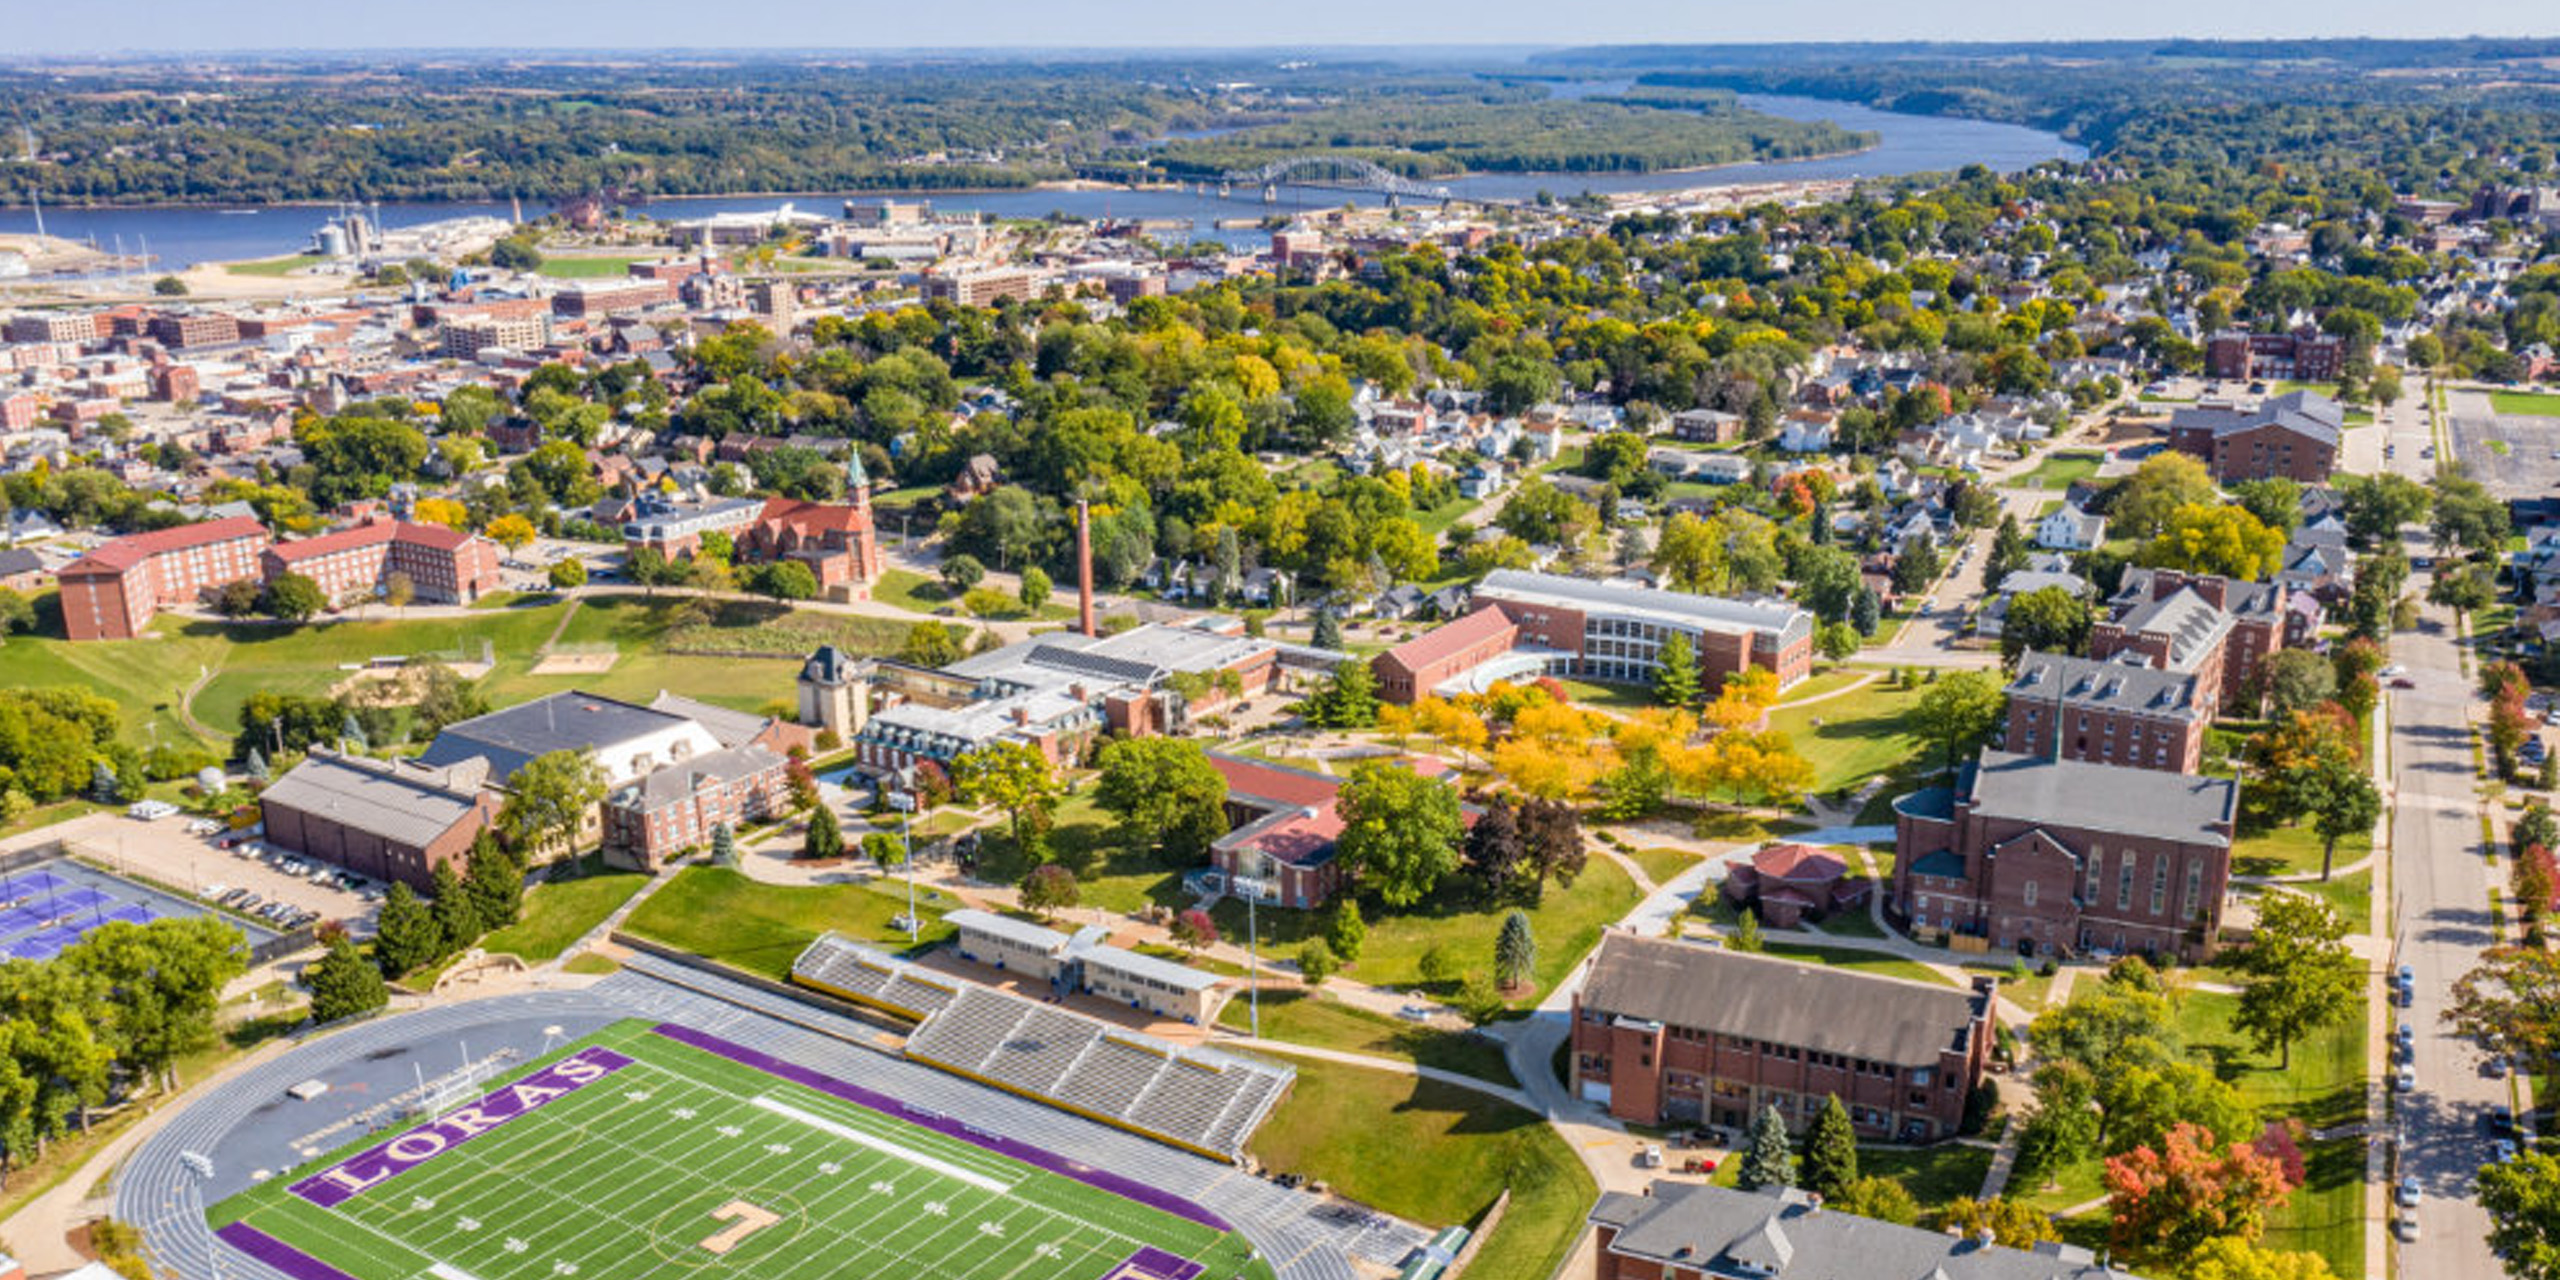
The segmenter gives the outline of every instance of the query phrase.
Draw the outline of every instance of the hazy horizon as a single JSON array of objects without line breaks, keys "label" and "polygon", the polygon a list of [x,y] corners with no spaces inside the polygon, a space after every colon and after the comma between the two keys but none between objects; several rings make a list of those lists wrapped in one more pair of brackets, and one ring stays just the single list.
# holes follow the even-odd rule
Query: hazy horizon
[{"label": "hazy horizon", "polygon": [[1390,7],[1344,0],[1306,0],[1284,9],[1124,0],[1104,13],[1029,0],[971,0],[929,8],[776,0],[755,9],[752,31],[730,24],[708,39],[700,6],[664,0],[557,0],[537,5],[480,0],[448,0],[427,13],[406,7],[321,5],[304,0],[129,0],[105,20],[94,7],[46,6],[15,15],[5,59],[167,54],[532,51],[578,53],[837,51],[851,53],[956,53],[1456,49],[1497,52],[1589,44],[1995,42],[2165,39],[2429,39],[2560,35],[2549,0],[2478,0],[2421,7],[2367,0],[2276,0],[2249,8],[2204,0],[2167,0],[2139,8],[1912,5],[1891,0],[1826,0],[1791,6],[1698,5],[1671,11],[1657,0],[1592,0],[1561,16],[1552,6],[1511,0],[1414,0]]}]

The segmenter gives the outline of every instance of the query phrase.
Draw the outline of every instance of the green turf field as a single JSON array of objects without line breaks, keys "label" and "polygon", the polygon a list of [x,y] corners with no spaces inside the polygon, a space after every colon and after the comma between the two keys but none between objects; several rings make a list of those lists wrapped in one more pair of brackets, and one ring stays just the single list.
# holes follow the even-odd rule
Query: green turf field
[{"label": "green turf field", "polygon": [[[256,1255],[279,1244],[358,1280],[638,1280],[642,1277],[722,1276],[785,1280],[857,1275],[946,1280],[1270,1280],[1242,1235],[1151,1205],[665,1035],[646,1021],[620,1023],[531,1067],[478,1101],[365,1138],[317,1162],[218,1203],[208,1216],[227,1241]],[[588,1076],[527,1107],[521,1098],[572,1079],[582,1067]]]}]

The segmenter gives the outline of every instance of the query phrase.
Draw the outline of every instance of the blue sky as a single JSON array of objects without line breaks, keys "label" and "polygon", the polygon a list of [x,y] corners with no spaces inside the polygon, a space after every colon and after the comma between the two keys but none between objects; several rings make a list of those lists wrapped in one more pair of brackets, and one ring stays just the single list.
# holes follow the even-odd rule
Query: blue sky
[{"label": "blue sky", "polygon": [[111,4],[4,0],[0,54],[310,48],[867,48],[1034,46],[1189,46],[1941,39],[2048,39],[2177,36],[2218,37],[2560,35],[2560,13],[2549,0],[2255,0],[2156,0],[2138,5],[1976,0],[1582,0],[1273,0],[763,0],[730,6],[693,0],[440,0],[427,4],[369,0],[127,0]]}]

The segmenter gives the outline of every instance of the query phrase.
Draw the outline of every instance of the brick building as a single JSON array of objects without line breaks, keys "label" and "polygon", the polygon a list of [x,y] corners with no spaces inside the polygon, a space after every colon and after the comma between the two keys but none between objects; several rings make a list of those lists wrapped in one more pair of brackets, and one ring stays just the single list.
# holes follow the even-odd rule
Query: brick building
[{"label": "brick building", "polygon": [[1373,658],[1378,696],[1386,702],[1409,705],[1443,685],[1510,653],[1517,643],[1519,629],[1498,605],[1485,604],[1464,616],[1430,630]]},{"label": "brick building", "polygon": [[273,544],[261,557],[263,576],[270,581],[290,571],[312,578],[332,601],[365,600],[382,593],[394,572],[408,577],[417,603],[467,604],[502,584],[498,545],[483,537],[437,525],[378,519],[312,538]]},{"label": "brick building", "polygon": [[2105,603],[2105,616],[2093,624],[2089,640],[2090,658],[2101,660],[2141,660],[2160,670],[2194,674],[2198,699],[2208,720],[2224,706],[2246,704],[2249,686],[2263,663],[2287,643],[2294,613],[2288,608],[2288,593],[2281,584],[2239,582],[2225,577],[2137,567],[2126,569],[2116,594]]},{"label": "brick building", "polygon": [[2257,333],[2229,329],[2210,335],[2206,342],[2206,371],[2211,377],[2229,380],[2286,379],[2321,383],[2337,379],[2344,364],[2345,346],[2342,338],[2308,328],[2283,333]]},{"label": "brick building", "polygon": [[2220,691],[2201,697],[2197,675],[2132,663],[2031,652],[2022,655],[2007,692],[2002,749],[2015,754],[2190,773],[2199,771],[2203,743]]},{"label": "brick building", "polygon": [[1281,906],[1311,908],[1323,905],[1341,885],[1341,868],[1335,856],[1335,843],[1344,825],[1336,809],[1341,779],[1214,752],[1207,757],[1226,782],[1225,814],[1231,831],[1211,846],[1211,861],[1229,892]]},{"label": "brick building", "polygon": [[1796,1130],[1810,1124],[1832,1095],[1841,1098],[1861,1136],[1900,1142],[1934,1142],[1958,1134],[1969,1094],[1982,1079],[1993,1049],[1993,979],[1978,979],[1972,990],[1959,990],[1693,943],[1612,931],[1605,936],[1574,999],[1571,1039],[1576,1097],[1606,1107],[1614,1117],[1645,1124],[1705,1123],[1740,1129],[1765,1108],[1775,1109]]},{"label": "brick building", "polygon": [[926,302],[943,301],[962,306],[986,307],[1003,299],[1028,300],[1036,298],[1044,287],[1043,277],[1028,269],[1013,266],[954,271],[926,271],[921,278],[921,296]]},{"label": "brick building", "polygon": [[4,332],[7,340],[14,343],[29,342],[62,342],[84,344],[99,341],[104,335],[97,314],[92,312],[48,312],[20,313],[9,318]]},{"label": "brick building", "polygon": [[501,805],[500,795],[481,786],[487,770],[479,761],[448,768],[347,756],[318,748],[259,795],[268,844],[377,879],[397,880],[420,890],[429,889],[435,867],[449,865],[461,873],[472,841],[493,821]]},{"label": "brick building", "polygon": [[2026,955],[2148,952],[2197,961],[2212,953],[2220,932],[2237,810],[2238,785],[2230,780],[1987,751],[1960,770],[1953,786],[1926,789],[1895,800],[1897,862],[1891,904],[1916,936],[1980,939],[1989,948]]},{"label": "brick building", "polygon": [[677,294],[675,284],[667,280],[634,278],[583,282],[564,288],[551,296],[552,313],[562,317],[597,317],[638,311],[675,302]]},{"label": "brick building", "polygon": [[1495,605],[1517,626],[1519,647],[1542,657],[1544,673],[1625,684],[1650,684],[1657,676],[1659,647],[1675,633],[1689,638],[1709,690],[1748,665],[1773,671],[1783,689],[1811,674],[1813,615],[1783,601],[1744,601],[1659,589],[1622,581],[1601,581],[1502,568],[1489,573],[1473,592],[1474,603]]},{"label": "brick building", "polygon": [[270,542],[266,529],[253,517],[238,516],[112,539],[64,568],[59,576],[66,633],[69,640],[128,639],[139,636],[157,611],[193,603],[206,592],[233,581],[260,577],[260,556]]},{"label": "brick building", "polygon": [[482,352],[494,349],[522,352],[538,350],[549,341],[549,317],[544,313],[529,315],[480,315],[449,319],[441,325],[441,354],[450,359],[475,360]]},{"label": "brick building", "polygon": [[2325,484],[2335,467],[2344,425],[2344,411],[2336,402],[2311,391],[2296,391],[2247,407],[2232,402],[2205,402],[2175,410],[2167,427],[2169,446],[2203,460],[2217,483],[2226,486],[2247,480],[2281,477],[2312,485]]},{"label": "brick building", "polygon": [[616,863],[654,872],[668,859],[689,849],[709,849],[715,827],[726,823],[731,829],[781,815],[788,806],[787,758],[761,743],[751,742],[675,760],[608,792],[602,804],[603,852]]},{"label": "brick building", "polygon": [[227,313],[188,313],[158,313],[149,319],[147,331],[150,337],[164,346],[175,349],[233,344],[241,340],[237,318]]},{"label": "brick building", "polygon": [[797,560],[810,568],[824,597],[841,600],[869,598],[870,588],[885,573],[885,558],[878,541],[868,478],[857,454],[847,465],[847,503],[817,503],[782,497],[767,498],[753,519],[734,534],[737,559],[743,564]]}]

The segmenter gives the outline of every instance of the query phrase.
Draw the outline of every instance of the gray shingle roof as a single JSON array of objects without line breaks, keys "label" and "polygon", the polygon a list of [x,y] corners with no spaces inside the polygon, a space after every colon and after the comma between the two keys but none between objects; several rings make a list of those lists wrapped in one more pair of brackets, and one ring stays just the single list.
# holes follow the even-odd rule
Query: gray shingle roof
[{"label": "gray shingle roof", "polygon": [[1968,769],[1962,787],[1978,815],[2056,826],[2160,838],[2215,847],[2229,846],[2225,827],[2236,818],[2237,784],[2232,780],[2095,764],[1987,750]]},{"label": "gray shingle roof", "polygon": [[650,813],[690,797],[705,781],[735,782],[783,765],[783,757],[761,745],[750,745],[707,752],[664,766],[615,791],[606,802],[616,807]]},{"label": "gray shingle roof", "polygon": [[2049,1243],[2028,1251],[1820,1208],[1806,1192],[1781,1187],[1752,1192],[1708,1185],[1660,1181],[1645,1196],[1613,1191],[1603,1196],[1590,1215],[1591,1221],[1619,1231],[1609,1248],[1617,1254],[1704,1270],[1710,1275],[1757,1275],[1779,1280],[2125,1280],[2132,1275],[2100,1264],[2086,1250]]},{"label": "gray shingle roof", "polygon": [[1940,1054],[1963,1043],[1982,998],[1978,993],[1684,942],[1613,933],[1606,936],[1591,965],[1581,1002],[1588,1009],[1730,1036],[1761,1040],[1903,1066],[1937,1066]]},{"label": "gray shingle roof", "polygon": [[662,691],[650,703],[649,709],[693,720],[701,725],[724,747],[738,747],[754,741],[771,722],[767,717],[723,707]]},{"label": "gray shingle roof", "polygon": [[2117,619],[2126,631],[2137,634],[2167,636],[2170,664],[2181,669],[2194,666],[2211,653],[2232,624],[2229,615],[2189,588],[2182,588],[2166,597],[2137,604]]},{"label": "gray shingle roof", "polygon": [[475,810],[480,771],[468,765],[445,771],[316,751],[262,792],[261,803],[294,809],[405,846],[422,848],[468,818]]},{"label": "gray shingle roof", "polygon": [[2006,690],[2011,697],[2056,700],[2063,706],[2198,720],[2205,714],[2196,697],[2197,678],[2190,672],[2160,670],[2123,661],[2087,659],[2058,654],[2029,652],[2020,657],[2017,675]]}]

